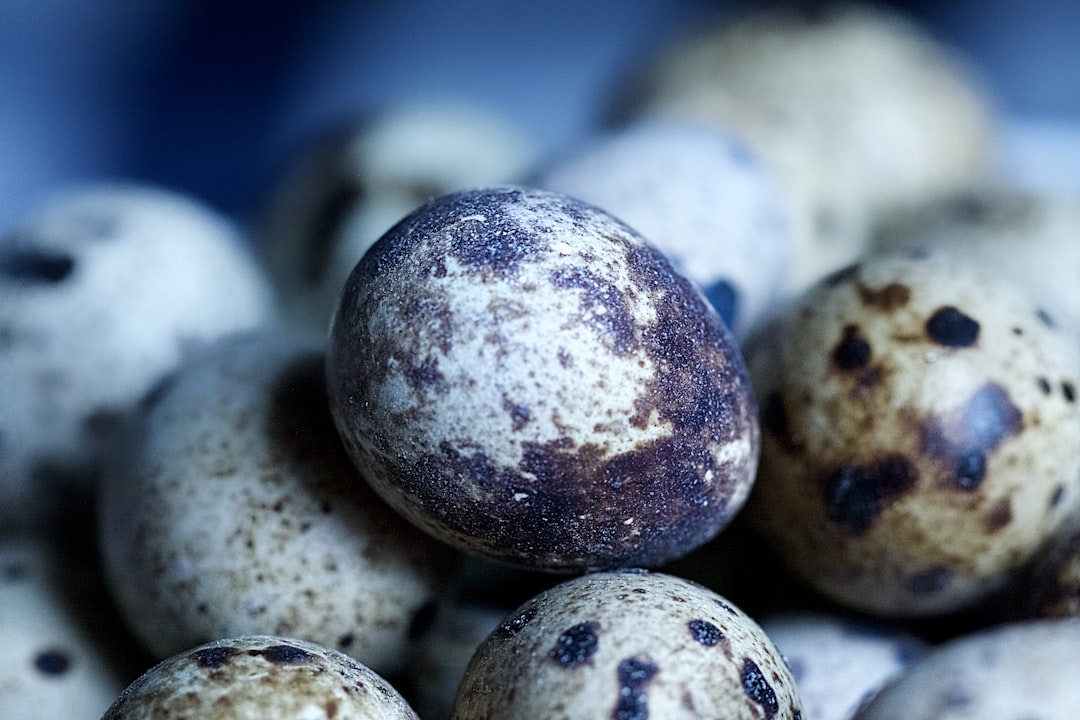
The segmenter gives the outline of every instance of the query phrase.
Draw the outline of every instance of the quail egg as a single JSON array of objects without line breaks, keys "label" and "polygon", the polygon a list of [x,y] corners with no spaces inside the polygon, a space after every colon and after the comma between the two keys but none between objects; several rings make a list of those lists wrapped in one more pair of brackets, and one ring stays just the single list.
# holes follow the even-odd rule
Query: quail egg
[{"label": "quail egg", "polygon": [[931,649],[914,664],[885,686],[852,720],[998,720],[1002,718],[1041,720],[1070,717],[1080,708],[1080,685],[1076,681],[1080,651],[1080,619],[1033,621],[993,626],[955,638]]},{"label": "quail egg", "polygon": [[749,506],[755,524],[774,544],[779,555],[822,593],[857,609],[889,616],[933,615],[965,609],[1000,589],[1080,507],[1080,407],[1075,394],[1080,381],[1080,350],[1037,303],[1006,279],[954,257],[878,256],[833,275],[793,303],[752,342],[746,354],[761,406],[763,434],[760,469]]},{"label": "quail egg", "polygon": [[327,361],[330,404],[338,428],[354,461],[388,503],[425,530],[466,552],[533,569],[568,572],[624,566],[657,566],[716,536],[745,502],[756,469],[758,442],[757,414],[742,357],[733,337],[700,291],[637,233],[604,211],[562,193],[508,186],[456,192],[426,203],[383,236],[351,273],[332,324]]},{"label": "quail egg", "polygon": [[466,671],[455,702],[453,720],[499,720],[543,718],[610,718],[630,720],[720,717],[735,720],[798,720],[802,717],[796,683],[777,649],[753,620],[721,596],[697,584],[663,573],[626,570],[593,573],[563,582],[533,598],[508,616],[479,646]]},{"label": "quail egg", "polygon": [[109,467],[102,481],[99,530],[108,580],[124,617],[157,659],[213,638],[258,633],[289,635],[344,651],[381,673],[399,669],[408,639],[430,616],[452,566],[449,551],[403,520],[373,493],[342,450],[327,408],[321,344],[275,328],[226,337],[189,358],[152,398],[125,449]]},{"label": "quail egg", "polygon": [[417,715],[392,685],[368,667],[335,650],[292,638],[269,636],[246,636],[222,639],[180,652],[153,666],[123,690],[103,716],[102,720],[193,720],[207,718],[218,720],[262,720],[266,718],[294,718],[306,720],[417,720]]},{"label": "quail egg", "polygon": [[513,181],[534,160],[532,141],[510,121],[486,106],[462,100],[422,99],[385,106],[367,116],[355,118],[312,135],[282,171],[259,224],[259,241],[287,318],[324,333],[346,277],[362,254],[389,228],[417,206],[437,195],[478,185]]},{"label": "quail egg", "polygon": [[741,139],[710,125],[670,121],[643,121],[586,141],[573,151],[542,166],[530,183],[578,197],[606,210],[629,224],[665,253],[677,269],[699,285],[730,328],[740,337],[769,309],[787,283],[792,242],[788,202],[779,185],[755,153]]},{"label": "quail egg", "polygon": [[55,193],[0,239],[0,531],[46,527],[63,521],[57,517],[86,503],[95,472],[126,412],[193,347],[231,332],[261,325],[275,315],[270,287],[234,225],[195,199],[150,186],[97,184]]},{"label": "quail egg", "polygon": [[764,616],[758,621],[762,629],[782,654],[797,684],[802,704],[804,720],[848,720],[887,682],[904,671],[928,649],[928,644],[916,635],[902,627],[858,619],[831,612],[796,611]]},{"label": "quail egg", "polygon": [[619,114],[624,118],[685,117],[703,119],[742,136],[773,166],[800,204],[803,232],[797,232],[791,291],[797,293],[824,275],[856,259],[867,247],[869,229],[878,216],[949,190],[985,181],[994,167],[997,118],[982,79],[958,53],[898,11],[864,2],[780,3],[728,17],[672,39],[630,77]]}]

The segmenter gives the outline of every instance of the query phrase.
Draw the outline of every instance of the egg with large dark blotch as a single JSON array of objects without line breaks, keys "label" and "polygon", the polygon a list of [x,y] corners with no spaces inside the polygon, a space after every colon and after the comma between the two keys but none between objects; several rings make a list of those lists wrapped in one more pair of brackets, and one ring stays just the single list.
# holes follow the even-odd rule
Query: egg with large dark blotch
[{"label": "egg with large dark blotch", "polygon": [[735,341],[705,297],[641,236],[604,211],[563,194],[516,186],[463,191],[434,199],[401,221],[368,251],[349,277],[331,328],[327,361],[330,406],[345,445],[376,490],[395,508],[424,529],[463,550],[522,567],[567,572],[627,566],[655,566],[692,550],[720,532],[746,500],[756,468],[759,438],[756,411],[745,366]]},{"label": "egg with large dark blotch", "polygon": [[761,401],[763,426],[761,467],[750,506],[753,518],[792,567],[826,595],[858,609],[890,616],[919,616],[960,610],[994,593],[1057,531],[1080,503],[1080,456],[1074,451],[1080,432],[1080,409],[1075,398],[1080,362],[1075,344],[1021,288],[952,254],[931,257],[877,256],[830,277],[791,304],[768,329],[749,343],[748,360]]}]

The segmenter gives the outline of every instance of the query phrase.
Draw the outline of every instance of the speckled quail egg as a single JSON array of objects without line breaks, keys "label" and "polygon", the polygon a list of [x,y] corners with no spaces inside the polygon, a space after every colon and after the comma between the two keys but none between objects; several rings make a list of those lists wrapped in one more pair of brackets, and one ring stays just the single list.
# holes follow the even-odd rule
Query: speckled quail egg
[{"label": "speckled quail egg", "polygon": [[887,682],[905,670],[927,650],[928,644],[917,635],[899,626],[888,625],[828,612],[799,611],[765,616],[759,619],[759,625],[783,656],[797,684],[804,720],[848,720]]},{"label": "speckled quail egg", "polygon": [[455,700],[454,720],[502,720],[534,718],[609,718],[627,720],[721,717],[733,720],[799,720],[802,716],[795,682],[774,645],[752,619],[721,596],[695,583],[667,574],[624,570],[588,574],[559,584],[518,608],[481,643],[470,663]]},{"label": "speckled quail egg", "polygon": [[126,684],[139,673],[142,659],[132,638],[126,635],[112,610],[106,590],[91,565],[66,554],[39,539],[7,538],[0,540],[0,646],[5,661],[0,665],[0,714],[7,720],[97,720]]},{"label": "speckled quail egg", "polygon": [[368,116],[351,119],[310,136],[283,170],[267,202],[259,230],[260,242],[287,318],[324,332],[346,278],[364,251],[403,216],[434,196],[480,185],[513,181],[533,162],[535,152],[531,140],[509,120],[486,106],[463,100],[431,99],[417,99],[386,106]]},{"label": "speckled quail egg", "polygon": [[212,717],[216,720],[262,720],[266,718],[294,718],[306,720],[417,720],[417,715],[391,684],[373,670],[337,650],[293,638],[269,636],[245,636],[218,640],[174,654],[150,669],[129,685],[115,700],[101,720],[193,720]]},{"label": "speckled quail egg", "polygon": [[981,262],[993,271],[1006,274],[1025,286],[1043,306],[1053,309],[1055,319],[1066,324],[1080,340],[1080,200],[1072,195],[993,187],[949,194],[894,217],[878,229],[874,242],[878,251],[897,251],[950,252],[960,254],[966,262]]},{"label": "speckled quail egg", "polygon": [[271,287],[232,223],[195,199],[148,186],[98,184],[57,192],[0,238],[0,429],[0,530],[43,526],[56,521],[60,506],[82,507],[98,461],[121,418],[192,347],[228,333],[266,323],[274,314]]},{"label": "speckled quail egg", "polygon": [[760,468],[749,507],[755,522],[795,570],[826,595],[861,610],[893,616],[928,615],[961,610],[997,591],[1080,506],[1080,407],[1075,396],[1080,380],[1080,350],[1030,297],[1003,278],[952,257],[879,256],[835,274],[794,302],[751,345],[746,354],[761,407],[763,434]]},{"label": "speckled quail egg", "polygon": [[855,715],[853,720],[998,720],[1005,718],[1032,720],[1050,720],[1074,716],[1080,706],[1080,683],[1076,682],[1080,661],[1080,619],[1035,621],[994,626],[956,638],[931,649],[919,660],[882,689],[871,702]]},{"label": "speckled quail egg", "polygon": [[351,273],[331,327],[327,364],[331,410],[351,456],[383,498],[420,527],[469,553],[535,569],[566,572],[622,566],[652,566],[674,558],[716,535],[746,500],[756,467],[758,436],[756,409],[742,357],[733,337],[700,291],[637,233],[604,211],[562,193],[508,186],[456,192],[426,203],[383,236]]},{"label": "speckled quail egg", "polygon": [[787,284],[792,243],[788,201],[779,184],[756,155],[741,139],[704,124],[668,120],[640,122],[590,139],[539,169],[531,184],[566,193],[601,207],[632,226],[666,254],[676,268],[698,284],[736,336],[741,336],[763,315]]},{"label": "speckled quail egg", "polygon": [[289,635],[337,648],[384,674],[398,669],[410,632],[421,628],[445,584],[449,551],[400,518],[372,492],[343,451],[327,410],[321,345],[274,328],[227,337],[188,359],[156,394],[128,445],[104,474],[100,504],[100,535],[108,580],[125,618],[158,660],[189,646],[220,637],[260,633]]},{"label": "speckled quail egg", "polygon": [[691,117],[713,122],[745,137],[770,162],[801,203],[804,231],[797,233],[792,291],[798,292],[827,273],[855,260],[866,247],[868,227],[879,214],[988,177],[995,161],[996,116],[981,79],[958,54],[899,12],[876,5],[849,3],[775,4],[729,17],[668,41],[644,66],[633,71],[620,115],[632,118],[659,116]]}]

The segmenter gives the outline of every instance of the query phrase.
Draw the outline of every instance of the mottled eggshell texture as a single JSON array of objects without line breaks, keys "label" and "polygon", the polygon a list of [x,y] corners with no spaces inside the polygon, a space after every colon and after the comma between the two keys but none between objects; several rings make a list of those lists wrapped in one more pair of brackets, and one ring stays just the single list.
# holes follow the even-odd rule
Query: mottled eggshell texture
[{"label": "mottled eggshell texture", "polygon": [[6,720],[96,720],[141,668],[126,661],[130,657],[143,658],[131,652],[134,641],[123,632],[111,610],[108,596],[98,576],[83,563],[71,561],[40,540],[6,538],[0,542],[0,645],[3,661],[0,665],[0,715]]},{"label": "mottled eggshell texture", "polygon": [[994,626],[952,640],[931,650],[915,664],[889,684],[864,708],[852,720],[1000,720],[1004,718],[1022,718],[1026,720],[1056,720],[1075,717],[1080,707],[1080,684],[1076,681],[1080,669],[1080,619],[1035,621]]},{"label": "mottled eggshell texture", "polygon": [[1080,504],[1080,407],[1075,394],[1080,381],[1080,350],[1028,296],[1003,279],[950,257],[911,258],[895,256],[869,259],[831,277],[791,306],[747,351],[755,386],[762,398],[763,440],[760,471],[751,504],[754,518],[788,562],[822,592],[860,609],[895,616],[931,614],[961,609],[993,592],[1046,542]]},{"label": "mottled eggshell texture", "polygon": [[628,223],[666,254],[676,268],[698,284],[736,336],[741,336],[765,313],[786,286],[792,247],[787,196],[759,158],[741,139],[707,124],[673,121],[643,121],[595,138],[544,167],[531,182],[539,186],[567,193],[596,205]]},{"label": "mottled eggshell texture", "polygon": [[233,224],[189,197],[146,186],[109,184],[77,187],[49,197],[0,239],[0,528],[43,526],[57,517],[59,507],[84,501],[83,493],[122,416],[195,345],[265,322],[274,315],[271,289]]},{"label": "mottled eggshell texture", "polygon": [[286,317],[324,333],[343,285],[358,259],[384,232],[419,205],[437,195],[474,186],[513,181],[533,161],[534,147],[521,129],[489,107],[467,101],[428,98],[388,105],[367,116],[353,119],[314,135],[282,172],[259,226],[259,240]]},{"label": "mottled eggshell texture", "polygon": [[417,715],[391,684],[368,667],[335,650],[292,638],[268,636],[243,636],[215,641],[175,654],[144,673],[120,694],[101,720],[203,720],[264,720],[268,718],[292,718],[308,720],[417,720]]},{"label": "mottled eggshell texture", "polygon": [[188,361],[148,406],[141,430],[109,470],[102,487],[100,533],[109,581],[125,617],[157,659],[213,638],[252,633],[286,634],[338,648],[383,673],[398,668],[410,632],[422,627],[444,585],[450,552],[392,512],[367,486],[342,449],[326,406],[321,347],[276,329],[226,338]]},{"label": "mottled eggshell texture", "polygon": [[834,613],[799,611],[765,616],[759,620],[760,626],[782,654],[796,682],[805,720],[847,720],[891,679],[904,671],[927,650],[927,644],[914,634],[900,627],[860,620]]},{"label": "mottled eggshell texture", "polygon": [[332,326],[327,366],[332,411],[349,451],[382,496],[418,525],[464,550],[514,564],[557,571],[655,565],[689,551],[721,530],[746,500],[756,466],[758,439],[756,411],[743,361],[731,335],[702,294],[655,249],[624,224],[591,205],[559,193],[512,187],[459,192],[430,201],[393,228],[365,255],[349,279]]},{"label": "mottled eggshell texture", "polygon": [[521,720],[540,718],[635,720],[721,717],[730,720],[802,720],[796,685],[779,652],[752,618],[707,588],[671,575],[625,570],[594,573],[564,582],[530,600],[511,614],[479,647],[468,668],[455,702],[454,720]]}]

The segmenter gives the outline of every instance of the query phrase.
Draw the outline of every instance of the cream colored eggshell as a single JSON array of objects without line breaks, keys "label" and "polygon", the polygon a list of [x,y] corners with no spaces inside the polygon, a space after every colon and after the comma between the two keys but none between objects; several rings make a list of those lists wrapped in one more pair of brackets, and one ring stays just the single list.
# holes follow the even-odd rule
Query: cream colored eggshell
[{"label": "cream colored eggshell", "polygon": [[619,718],[630,720],[720,717],[732,720],[797,720],[802,717],[795,682],[776,648],[753,620],[711,590],[674,576],[636,571],[612,571],[589,574],[557,585],[518,608],[480,645],[469,666],[455,701],[454,720],[504,720],[534,718]]},{"label": "cream colored eggshell", "polygon": [[216,637],[263,633],[289,635],[343,650],[381,673],[400,668],[410,629],[431,611],[452,565],[448,552],[400,518],[372,492],[341,449],[325,403],[322,352],[318,344],[275,329],[229,337],[189,360],[157,395],[127,453],[112,464],[103,483],[100,523],[103,553],[112,589],[127,620],[158,659]]},{"label": "cream colored eggshell", "polygon": [[877,230],[875,249],[881,252],[946,252],[958,254],[964,261],[982,263],[992,272],[1007,275],[1023,285],[1058,322],[1066,324],[1080,343],[1080,199],[1072,195],[1019,190],[996,187],[949,194],[894,217]]},{"label": "cream colored eggshell", "polygon": [[260,242],[287,317],[323,333],[348,274],[365,251],[396,222],[431,197],[465,188],[515,180],[535,158],[533,144],[519,128],[489,107],[461,100],[427,98],[388,105],[367,117],[359,118],[311,136],[281,173],[260,223]]},{"label": "cream colored eggshell", "polygon": [[1080,683],[1076,682],[1080,652],[1080,619],[1035,621],[994,626],[953,640],[932,649],[915,664],[880,691],[873,701],[855,716],[853,720],[995,720],[1003,718],[1030,718],[1036,720],[1072,717],[1080,706]]},{"label": "cream colored eggshell", "polygon": [[106,590],[90,568],[64,558],[40,539],[8,538],[0,541],[0,643],[5,661],[0,665],[0,712],[5,720],[96,720],[138,671],[125,661],[132,656],[133,642],[114,621]]},{"label": "cream colored eggshell", "polygon": [[271,288],[233,224],[196,200],[146,185],[92,184],[58,192],[19,222],[0,242],[0,436],[0,530],[46,525],[64,503],[84,503],[85,490],[120,418],[193,347],[234,331],[255,327],[274,317]]},{"label": "cream colored eggshell", "polygon": [[756,413],[738,347],[704,297],[655,250],[628,227],[594,207],[559,193],[504,186],[452,194],[429,202],[388,234],[361,260],[348,283],[331,330],[327,372],[332,411],[347,448],[383,497],[419,526],[466,551],[537,569],[560,571],[657,564],[685,552],[716,534],[743,504],[757,463]]},{"label": "cream colored eggshell", "polygon": [[792,237],[787,196],[755,153],[740,139],[707,124],[670,121],[642,121],[594,138],[542,167],[532,184],[569,194],[601,207],[629,224],[667,255],[677,269],[699,285],[738,336],[744,336],[786,288],[792,249]]},{"label": "cream colored eggshell", "polygon": [[900,627],[869,622],[831,613],[800,611],[764,616],[758,623],[783,656],[797,683],[805,720],[848,720],[887,682],[905,670],[927,650],[928,645],[916,635]]},{"label": "cream colored eggshell", "polygon": [[995,591],[1046,542],[1080,505],[1080,456],[1074,451],[1080,432],[1080,406],[1075,397],[1080,381],[1080,350],[1027,295],[1004,279],[949,258],[874,257],[832,277],[791,305],[748,349],[748,361],[762,408],[763,438],[760,468],[749,510],[792,567],[824,593],[859,609],[896,616],[940,613],[963,608]]},{"label": "cream colored eggshell", "polygon": [[855,3],[834,3],[822,8],[770,8],[747,11],[671,40],[633,80],[635,90],[624,113],[632,117],[691,117],[713,122],[743,136],[767,158],[801,203],[804,226],[796,248],[792,292],[799,292],[821,276],[855,259],[866,248],[869,228],[881,212],[988,178],[995,156],[996,118],[981,80],[962,58],[904,15],[884,7]]},{"label": "cream colored eggshell", "polygon": [[212,717],[216,720],[263,720],[267,718],[293,718],[305,720],[417,720],[417,716],[392,685],[369,668],[338,651],[312,643],[291,638],[268,636],[246,636],[218,640],[174,654],[145,672],[123,691],[104,715],[102,720],[175,720]]}]

